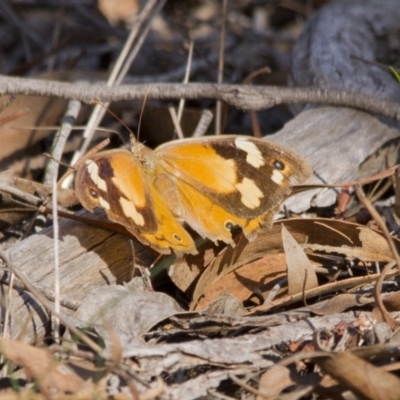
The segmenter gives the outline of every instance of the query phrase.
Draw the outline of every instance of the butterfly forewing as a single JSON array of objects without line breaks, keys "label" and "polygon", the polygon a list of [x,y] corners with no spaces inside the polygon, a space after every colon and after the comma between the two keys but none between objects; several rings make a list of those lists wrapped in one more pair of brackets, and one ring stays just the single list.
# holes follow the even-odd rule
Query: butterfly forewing
[{"label": "butterfly forewing", "polygon": [[169,253],[171,247],[177,250],[192,253],[196,252],[192,238],[176,219],[160,193],[155,189],[149,172],[131,152],[126,150],[111,150],[100,153],[84,163],[78,170],[75,182],[75,189],[82,205],[92,212],[96,207],[104,210],[111,221],[121,224],[142,242],[151,246],[162,253]]},{"label": "butterfly forewing", "polygon": [[109,219],[126,226],[128,230],[141,230],[149,232],[155,231],[157,227],[155,215],[152,207],[148,207],[152,200],[146,182],[143,178],[143,172],[138,164],[132,157],[130,152],[123,150],[112,150],[100,153],[84,163],[78,170],[75,182],[75,188],[82,205],[92,211],[96,207],[104,209]]}]

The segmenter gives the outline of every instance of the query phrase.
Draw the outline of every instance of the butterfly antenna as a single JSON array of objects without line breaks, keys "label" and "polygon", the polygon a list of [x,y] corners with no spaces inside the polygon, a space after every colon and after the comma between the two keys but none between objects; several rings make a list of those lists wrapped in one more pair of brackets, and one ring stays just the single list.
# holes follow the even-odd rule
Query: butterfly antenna
[{"label": "butterfly antenna", "polygon": [[125,129],[129,132],[131,137],[133,136],[134,138],[134,135],[130,128],[126,125],[126,123],[107,107],[102,103],[96,100],[92,100],[89,104],[94,104],[98,105],[102,107],[111,115],[125,127]]}]

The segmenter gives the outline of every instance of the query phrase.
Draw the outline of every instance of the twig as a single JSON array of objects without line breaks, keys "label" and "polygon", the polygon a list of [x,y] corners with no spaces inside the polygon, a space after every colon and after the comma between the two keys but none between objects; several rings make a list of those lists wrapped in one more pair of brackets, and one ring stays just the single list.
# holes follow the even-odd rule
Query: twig
[{"label": "twig", "polygon": [[[192,39],[189,44],[189,49],[187,63],[184,79],[183,80],[183,84],[187,84],[189,81],[191,69],[193,58],[194,41]],[[185,104],[185,100],[186,99],[182,98],[179,103],[177,116],[178,120],[178,124],[180,125],[182,117]]]},{"label": "twig", "polygon": [[[14,287],[15,278],[15,274],[11,272],[9,282],[9,287],[7,292],[7,296],[4,299],[4,304],[5,314],[3,323],[2,338],[8,338],[11,331],[11,323],[12,299],[12,294]],[[5,363],[3,368],[1,372],[1,377],[7,377],[8,373],[8,367],[9,367],[8,363]],[[4,356],[5,355],[1,354],[0,361],[3,365],[4,361]]]},{"label": "twig", "polygon": [[383,282],[386,277],[390,272],[397,264],[393,262],[387,264],[383,269],[375,285],[373,293],[376,303],[385,321],[390,327],[393,330],[397,329],[399,326],[398,322],[393,318],[387,310],[381,296]]},{"label": "twig", "polygon": [[385,224],[374,207],[364,194],[361,185],[356,185],[355,189],[357,196],[362,204],[367,209],[382,232],[392,252],[395,261],[386,265],[382,271],[374,287],[374,298],[385,320],[392,329],[396,329],[399,325],[391,316],[387,310],[382,300],[381,295],[382,284],[385,277],[388,275],[395,265],[397,266],[397,274],[399,273],[400,265],[400,261],[398,253],[392,237],[389,232]]},{"label": "twig", "polygon": [[171,107],[168,107],[169,112],[174,126],[174,128],[179,139],[183,139],[184,137],[184,135],[181,126],[179,122],[177,113],[174,107],[173,106],[169,106]]},{"label": "twig", "polygon": [[[351,278],[340,281],[329,283],[306,291],[304,294],[306,298],[310,298],[354,287],[354,286],[366,284],[376,282],[379,278],[381,274],[372,274],[367,276]],[[247,315],[251,315],[255,314],[259,312],[268,311],[274,307],[285,305],[286,306],[302,300],[303,298],[303,293],[299,293],[294,295],[288,296],[271,302],[265,305],[264,304],[253,308]]]},{"label": "twig", "polygon": [[[225,41],[226,30],[227,8],[227,0],[222,0],[222,23],[220,37],[219,51],[218,70],[218,75],[217,80],[218,84],[222,84],[223,80],[224,63]],[[222,108],[222,104],[219,99],[216,104],[215,127],[215,134],[220,136],[221,132]]]},{"label": "twig", "polygon": [[52,159],[50,159],[48,165],[45,175],[44,180],[44,185],[51,186],[54,177],[58,178],[59,163],[55,160],[61,160],[65,145],[70,134],[74,123],[79,113],[82,104],[78,101],[73,100],[70,101],[62,123],[60,128],[57,133],[54,139],[51,153],[52,155]]},{"label": "twig", "polygon": [[386,240],[388,244],[393,255],[393,257],[397,264],[398,269],[400,269],[400,260],[393,238],[390,234],[385,224],[374,207],[371,203],[366,197],[360,185],[355,185],[355,191],[358,198],[363,205],[369,212],[380,229]]},{"label": "twig", "polygon": [[362,94],[343,91],[325,90],[310,88],[291,88],[274,86],[213,84],[209,83],[190,83],[186,85],[169,83],[161,83],[130,85],[124,85],[116,87],[109,87],[104,84],[75,84],[64,82],[50,81],[4,76],[0,75],[0,94],[52,96],[68,99],[75,99],[87,103],[95,99],[102,102],[113,102],[125,100],[142,100],[148,92],[152,99],[208,99],[221,100],[234,107],[247,111],[256,111],[266,109],[281,104],[307,104],[341,106],[362,110],[400,121],[400,107],[397,103]]},{"label": "twig", "polygon": [[0,192],[4,192],[21,199],[22,200],[31,205],[39,205],[42,201],[42,199],[37,196],[32,195],[24,191],[19,189],[16,187],[6,183],[0,183]]},{"label": "twig", "polygon": [[204,135],[209,127],[213,117],[212,111],[204,109],[206,110],[203,110],[199,121],[192,135],[192,137],[199,137],[204,136]]},{"label": "twig", "polygon": [[[66,143],[72,130],[73,126],[81,108],[81,102],[74,100],[69,100],[68,107],[61,125],[57,132],[56,136],[54,137],[50,160],[49,160],[45,174],[44,180],[44,184],[52,187],[53,199],[52,197],[53,205],[53,224],[57,224],[57,211],[55,206],[57,203],[57,184],[53,182],[57,182],[60,162],[57,160],[61,160]],[[55,248],[55,257],[58,258],[58,248],[57,250],[58,244],[54,244]],[[45,206],[49,200],[49,196],[47,196],[43,203]],[[55,302],[58,313],[59,311],[59,303]],[[56,326],[60,325],[56,318],[54,322]],[[60,296],[57,295],[57,288],[55,288],[56,298]],[[58,227],[54,226],[54,232]],[[56,286],[57,284],[57,278],[56,280]]]},{"label": "twig", "polygon": [[[57,175],[53,175],[52,188],[52,206],[53,210],[52,214],[53,220],[53,237],[54,259],[54,287],[55,297],[54,306],[56,313],[60,314],[61,309],[60,306],[60,276],[59,267],[60,263],[59,258],[59,231],[57,201]],[[60,320],[55,314],[52,317],[54,324],[54,336],[56,343],[60,343]]]},{"label": "twig", "polygon": [[[272,70],[268,67],[264,67],[251,73],[249,76],[247,76],[243,82],[245,84],[251,84],[253,79],[258,76],[262,74],[270,74]],[[257,116],[258,115],[254,112],[250,113],[253,132],[254,137],[262,137],[262,134],[259,122]]]}]

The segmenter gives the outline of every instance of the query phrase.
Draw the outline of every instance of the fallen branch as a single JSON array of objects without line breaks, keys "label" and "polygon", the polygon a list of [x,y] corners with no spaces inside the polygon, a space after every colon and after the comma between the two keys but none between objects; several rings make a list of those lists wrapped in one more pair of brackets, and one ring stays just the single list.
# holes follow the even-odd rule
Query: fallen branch
[{"label": "fallen branch", "polygon": [[78,100],[87,103],[95,99],[102,102],[113,102],[125,100],[141,100],[147,95],[153,99],[208,99],[221,100],[234,107],[247,111],[256,111],[269,108],[281,104],[307,104],[341,106],[358,109],[400,121],[400,108],[398,103],[387,101],[373,97],[344,91],[324,90],[309,88],[293,88],[270,86],[232,85],[220,85],[212,83],[193,83],[184,85],[179,83],[161,83],[126,85],[110,87],[103,83],[92,84],[88,83],[71,83],[3,76],[0,75],[0,94],[52,96],[61,98]]}]

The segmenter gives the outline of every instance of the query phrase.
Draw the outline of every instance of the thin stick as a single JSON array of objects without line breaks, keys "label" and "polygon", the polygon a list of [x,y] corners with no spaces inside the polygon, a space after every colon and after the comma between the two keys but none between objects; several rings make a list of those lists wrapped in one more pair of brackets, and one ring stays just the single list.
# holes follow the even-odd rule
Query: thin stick
[{"label": "thin stick", "polygon": [[391,262],[386,265],[383,269],[375,285],[373,293],[375,301],[385,321],[390,327],[393,331],[399,327],[399,323],[393,318],[387,310],[382,298],[381,294],[383,282],[386,277],[396,265],[396,262]]},{"label": "thin stick", "polygon": [[[11,319],[10,319],[12,307],[12,293],[14,288],[15,274],[11,272],[10,277],[10,281],[6,299],[4,305],[5,309],[5,313],[3,329],[3,338],[9,338],[10,330]],[[3,368],[1,372],[1,377],[7,377],[8,373],[8,369],[9,365],[6,363]],[[3,365],[4,361],[4,357],[1,353],[0,361]]]},{"label": "thin stick", "polygon": [[[189,46],[189,50],[188,57],[185,74],[183,81],[183,84],[187,84],[189,81],[193,55],[194,44],[193,40],[191,40]],[[182,117],[185,104],[185,99],[181,97],[178,108],[177,118],[179,125],[180,125]]]},{"label": "thin stick", "polygon": [[[311,289],[310,289],[305,292],[306,298],[310,298],[354,287],[354,286],[366,284],[370,283],[375,282],[380,278],[380,274],[373,274],[365,276],[345,279],[345,280],[330,283]],[[251,315],[264,311],[272,309],[274,307],[285,305],[286,306],[302,300],[303,298],[303,293],[299,293],[294,295],[289,296],[289,295],[283,298],[275,300],[265,305],[264,304],[253,308],[247,315]]]},{"label": "thin stick", "polygon": [[150,29],[152,22],[154,18],[161,10],[165,4],[166,0],[148,0],[145,4],[144,10],[140,13],[141,23],[142,32],[135,46],[131,51],[128,56],[116,80],[117,85],[121,84],[128,71],[137,55]]},{"label": "thin stick", "polygon": [[371,203],[367,198],[364,193],[361,185],[356,185],[355,189],[357,196],[364,207],[368,210],[382,232],[385,237],[394,257],[395,262],[387,264],[382,271],[375,285],[374,290],[374,297],[377,304],[385,320],[392,329],[396,329],[399,325],[391,316],[387,310],[381,298],[381,293],[382,285],[384,278],[388,275],[395,265],[397,266],[397,274],[399,274],[400,268],[400,261],[398,253],[392,237],[381,217]]},{"label": "thin stick", "polygon": [[[54,307],[57,314],[60,314],[61,310],[60,303],[60,279],[59,264],[60,266],[59,257],[59,226],[58,222],[57,193],[57,178],[54,174],[52,185],[52,206],[53,228],[53,237],[54,259],[54,288],[55,296]],[[56,343],[60,344],[60,319],[55,315],[52,317],[54,325],[54,338]]]},{"label": "thin stick", "polygon": [[199,121],[192,135],[192,137],[199,137],[204,136],[204,135],[209,127],[213,118],[213,113],[209,110],[203,110]]},{"label": "thin stick", "polygon": [[41,203],[42,199],[37,196],[33,195],[21,190],[16,187],[6,183],[0,183],[0,192],[3,192],[8,193],[19,198],[29,204],[33,205],[37,205]]},{"label": "thin stick", "polygon": [[392,237],[385,224],[379,214],[367,198],[361,186],[357,184],[355,186],[355,190],[356,194],[363,206],[367,209],[382,232],[384,236],[387,241],[391,251],[393,255],[393,257],[397,264],[398,269],[400,270],[400,259],[395,245]]},{"label": "thin stick", "polygon": [[67,140],[72,130],[73,125],[79,113],[81,106],[81,102],[74,100],[68,102],[68,107],[66,112],[62,123],[59,129],[54,138],[53,143],[51,154],[52,154],[52,159],[49,160],[44,179],[44,184],[49,186],[53,183],[54,177],[58,176],[59,165],[56,160],[61,160]]},{"label": "thin stick", "polygon": [[[224,61],[225,39],[226,29],[227,7],[227,0],[223,0],[222,17],[222,23],[220,39],[219,55],[218,72],[218,78],[217,80],[218,84],[222,84],[223,80]],[[221,134],[222,107],[222,102],[217,100],[216,107],[215,132],[216,136]]]},{"label": "thin stick", "polygon": [[134,135],[131,135],[131,146],[133,146],[133,142],[134,143],[139,140],[139,137],[141,132],[141,128],[143,117],[144,112],[147,101],[149,94],[149,92],[147,92],[142,102],[141,109],[139,117],[138,125],[137,130],[137,134],[135,139]]},{"label": "thin stick", "polygon": [[176,131],[177,135],[179,139],[183,139],[184,137],[184,135],[178,120],[178,117],[174,107],[172,106],[171,105],[168,109],[170,113],[172,121],[173,121],[174,127]]}]

